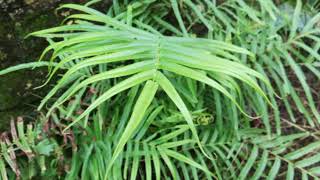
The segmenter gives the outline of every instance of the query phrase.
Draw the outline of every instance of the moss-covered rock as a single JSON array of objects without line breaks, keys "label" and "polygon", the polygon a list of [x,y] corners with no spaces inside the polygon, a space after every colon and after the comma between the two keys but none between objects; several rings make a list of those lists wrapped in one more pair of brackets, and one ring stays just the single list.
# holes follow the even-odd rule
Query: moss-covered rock
[{"label": "moss-covered rock", "polygon": [[42,91],[48,88],[43,88],[41,91],[33,89],[37,86],[42,85],[40,84],[44,82],[43,78],[45,75],[44,70],[40,70],[32,71],[22,70],[24,71],[20,71],[14,72],[0,77],[0,111],[4,111],[9,109],[13,109],[16,107],[20,107],[26,104],[31,104],[39,99],[38,96],[40,96]]},{"label": "moss-covered rock", "polygon": [[[62,0],[14,0],[6,1],[0,0],[0,69],[2,69],[19,64],[34,61],[36,61],[41,52],[47,44],[44,39],[34,38],[23,39],[27,34],[37,30],[44,29],[58,24],[62,17],[55,13],[54,11],[61,1]],[[12,118],[19,116],[30,116],[40,101],[39,97],[44,95],[49,87],[35,90],[33,88],[42,84],[46,76],[46,69],[42,68],[43,69],[27,70],[11,73],[6,75],[0,76],[0,129],[7,128],[7,122]]]}]

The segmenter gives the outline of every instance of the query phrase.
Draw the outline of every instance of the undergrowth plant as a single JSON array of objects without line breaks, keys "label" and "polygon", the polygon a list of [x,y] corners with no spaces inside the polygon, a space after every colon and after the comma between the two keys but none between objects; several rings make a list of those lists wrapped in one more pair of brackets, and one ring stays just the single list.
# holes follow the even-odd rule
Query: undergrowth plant
[{"label": "undergrowth plant", "polygon": [[[47,177],[53,177],[57,175],[52,167],[56,167],[60,157],[62,156],[61,149],[58,144],[55,138],[50,138],[46,132],[41,128],[45,127],[43,126],[42,121],[35,125],[29,124],[26,126],[24,125],[24,121],[22,117],[18,117],[16,122],[13,120],[11,120],[10,134],[6,132],[1,134],[0,141],[1,150],[0,163],[0,167],[1,179],[8,179],[8,177],[16,177],[16,179],[30,179],[41,174],[46,174]],[[7,168],[12,169],[8,172]]]},{"label": "undergrowth plant", "polygon": [[[57,136],[50,137],[48,131],[40,130],[48,142],[37,145],[24,139],[24,135],[19,136],[23,145],[12,145],[5,140],[1,141],[0,171],[3,179],[10,177],[23,177],[16,169],[25,169],[27,164],[34,163],[27,152],[35,152],[35,157],[39,158],[64,159],[62,173],[50,174],[61,166],[41,160],[42,173],[36,174],[38,166],[31,166],[27,177],[45,176],[49,174],[56,177],[71,179],[244,179],[249,177],[253,179],[320,179],[319,135],[316,131],[319,127],[319,94],[313,91],[319,87],[320,72],[319,67],[319,18],[316,2],[304,4],[299,0],[295,3],[275,3],[270,0],[247,1],[241,0],[213,1],[206,0],[114,1],[106,12],[97,11],[91,7],[98,5],[100,0],[93,0],[84,5],[66,4],[57,10],[68,10],[74,12],[64,20],[64,25],[31,33],[31,36],[47,38],[49,45],[42,54],[39,60],[49,60],[20,65],[0,71],[0,75],[24,68],[49,66],[48,80],[43,86],[49,84],[58,73],[59,79],[42,101],[37,110],[47,110],[45,120],[55,125]],[[23,151],[25,155],[20,155],[22,164],[16,163],[13,157],[19,151]],[[316,85],[307,81],[312,77]],[[61,139],[65,142],[63,146],[59,146]],[[42,147],[47,153],[38,152]]]}]

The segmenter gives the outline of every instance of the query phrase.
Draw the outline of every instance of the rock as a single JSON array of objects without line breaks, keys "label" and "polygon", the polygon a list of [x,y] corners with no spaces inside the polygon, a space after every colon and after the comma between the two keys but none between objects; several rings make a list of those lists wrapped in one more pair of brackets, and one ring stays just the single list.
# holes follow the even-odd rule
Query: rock
[{"label": "rock", "polygon": [[7,74],[0,77],[0,111],[3,112],[7,110],[16,108],[20,108],[27,105],[39,100],[38,96],[41,94],[43,95],[42,91],[34,90],[35,87],[40,85],[45,81],[42,77],[46,76],[45,75],[42,68],[42,70],[36,70],[32,71],[28,70],[23,70]]},{"label": "rock", "polygon": [[[25,36],[30,33],[35,31],[55,26],[60,22],[66,12],[69,13],[69,10],[59,11],[59,14],[55,13],[55,9],[62,3],[84,3],[86,0],[0,0],[0,69],[2,69],[19,64],[34,61],[36,61],[47,44],[46,40],[39,38],[32,38],[24,39]],[[36,96],[44,96],[51,86],[48,85],[44,88],[33,90],[33,87],[39,86],[45,80],[46,74],[46,68],[41,69],[20,71],[2,76],[0,76],[0,126],[7,127],[5,122],[9,121],[11,117],[33,114],[35,108],[39,103],[40,99]],[[113,1],[109,1],[99,8],[106,9],[105,6]]]},{"label": "rock", "polygon": [[[19,64],[34,61],[36,61],[47,44],[44,39],[36,38],[23,39],[27,34],[37,30],[44,29],[56,25],[61,19],[54,12],[54,11],[58,4],[55,4],[56,1],[51,0],[49,4],[44,0],[0,0],[0,69],[2,69]],[[44,96],[50,87],[34,90],[33,88],[40,85],[45,81],[46,73],[46,68],[42,68],[40,69],[20,71],[0,76],[0,129],[7,129],[7,122],[10,122],[10,119],[19,116],[30,116],[31,114],[35,115],[34,111],[40,100],[39,96]],[[34,7],[43,7],[37,9]]]}]

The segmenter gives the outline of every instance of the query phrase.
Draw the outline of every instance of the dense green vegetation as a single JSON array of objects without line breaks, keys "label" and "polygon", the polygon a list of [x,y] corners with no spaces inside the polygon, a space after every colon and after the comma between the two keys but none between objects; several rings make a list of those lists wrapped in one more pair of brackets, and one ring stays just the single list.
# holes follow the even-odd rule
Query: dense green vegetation
[{"label": "dense green vegetation", "polygon": [[83,5],[67,4],[57,10],[72,12],[60,26],[34,32],[30,36],[44,38],[49,42],[38,62],[23,64],[0,71],[0,76],[20,69],[49,66],[48,80],[41,87],[48,85],[54,77],[59,79],[42,101],[38,108],[43,114],[38,121],[26,126],[20,117],[16,123],[12,121],[9,133],[3,134],[1,138],[0,170],[2,179],[28,178],[79,179],[262,179],[320,179],[319,131],[320,117],[320,99],[318,91],[320,87],[319,51],[320,47],[319,26],[320,18],[317,1],[275,2],[268,0],[247,1],[241,0],[212,1],[208,0],[174,0],[114,1],[106,12],[95,10],[101,0],[93,0]]}]

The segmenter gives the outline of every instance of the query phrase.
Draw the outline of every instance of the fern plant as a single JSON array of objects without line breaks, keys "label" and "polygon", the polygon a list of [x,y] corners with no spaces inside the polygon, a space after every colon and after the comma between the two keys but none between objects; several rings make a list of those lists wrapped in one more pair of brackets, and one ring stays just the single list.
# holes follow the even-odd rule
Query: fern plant
[{"label": "fern plant", "polygon": [[[229,133],[220,133],[214,125],[214,120],[210,121],[203,111],[192,112],[193,119],[201,142],[205,151],[211,158],[207,158],[203,155],[188,126],[179,112],[165,113],[164,107],[169,107],[170,101],[160,106],[156,99],[148,109],[141,124],[133,134],[131,139],[127,142],[126,146],[112,166],[111,172],[106,173],[119,139],[123,133],[135,99],[139,94],[138,87],[129,91],[127,97],[119,96],[118,101],[129,99],[124,108],[116,107],[108,112],[113,115],[108,120],[108,125],[100,129],[99,122],[100,114],[105,114],[106,108],[98,109],[96,114],[93,118],[92,124],[85,129],[86,137],[81,132],[78,137],[79,151],[74,153],[72,157],[72,167],[68,173],[67,179],[85,178],[90,179],[160,179],[164,177],[172,177],[176,179],[245,179],[252,173],[253,179],[281,177],[291,179],[295,177],[318,178],[318,156],[317,151],[320,147],[317,135],[306,132],[289,134],[280,136],[276,135],[270,137],[266,135],[265,130],[247,127],[240,129],[237,133],[238,137]],[[69,108],[66,106],[57,113],[64,117]],[[307,140],[311,143],[304,147],[297,147],[298,144]]]},{"label": "fern plant", "polygon": [[[37,124],[35,128],[31,123],[25,126],[22,117],[18,117],[16,124],[14,120],[11,120],[10,137],[8,133],[2,133],[0,141],[1,148],[0,159],[0,169],[1,179],[5,180],[9,177],[16,177],[16,179],[29,179],[35,176],[46,173],[47,178],[48,177],[57,175],[55,173],[51,174],[48,169],[52,170],[50,166],[56,167],[54,164],[59,153],[60,149],[56,140],[47,136],[48,134],[44,133],[41,129],[42,128],[41,123]],[[53,160],[50,164],[48,162],[50,159]]]},{"label": "fern plant", "polygon": [[[241,64],[227,59],[225,55],[233,52],[249,54],[249,52],[241,48],[223,42],[205,39],[168,37],[147,32],[134,28],[113,19],[106,15],[87,7],[72,4],[62,6],[62,8],[71,8],[85,12],[87,14],[82,14],[72,15],[71,18],[77,18],[83,20],[90,20],[101,23],[105,23],[104,26],[91,24],[89,25],[84,25],[86,22],[81,21],[79,25],[69,25],[32,33],[31,35],[50,38],[64,38],[64,40],[53,43],[47,47],[42,56],[49,50],[53,50],[52,61],[57,60],[59,61],[58,65],[51,71],[51,77],[61,67],[68,63],[73,64],[66,72],[58,83],[44,100],[42,104],[60,88],[65,87],[65,83],[74,80],[70,77],[78,76],[75,80],[83,80],[65,92],[64,97],[61,101],[57,100],[53,108],[63,103],[79,90],[88,86],[89,84],[108,79],[129,76],[131,76],[114,85],[104,92],[78,117],[66,128],[68,128],[78,122],[85,117],[93,110],[116,94],[140,84],[146,82],[142,91],[135,105],[131,116],[115,150],[113,158],[110,164],[114,162],[135,130],[139,125],[143,117],[145,112],[152,101],[159,87],[167,94],[183,115],[199,145],[201,148],[201,143],[197,135],[196,129],[186,105],[173,85],[168,78],[166,74],[172,73],[199,81],[214,88],[226,96],[239,107],[243,113],[242,109],[236,100],[221,83],[231,81],[235,78],[246,83],[263,96],[264,94],[253,77],[258,78],[266,83],[269,83],[263,76]],[[100,65],[108,70],[93,74],[91,72],[89,77],[85,74],[80,74],[84,71],[88,71],[88,67],[93,68]],[[80,25],[83,32],[67,33],[64,31],[79,30]],[[120,62],[121,68],[110,63]],[[234,86],[228,82],[230,89],[236,91]],[[122,64],[129,61],[134,63]],[[110,66],[114,68],[109,70]]]},{"label": "fern plant", "polygon": [[[254,111],[261,115],[263,122],[269,133],[271,133],[271,126],[268,119],[273,118],[275,121],[277,134],[281,134],[281,121],[280,110],[283,103],[289,116],[290,121],[297,122],[297,116],[302,115],[307,121],[310,126],[315,127],[319,124],[319,111],[316,103],[314,99],[317,95],[313,93],[306,80],[306,74],[313,73],[319,80],[319,70],[318,66],[319,56],[318,52],[319,36],[318,24],[319,16],[318,12],[314,11],[313,6],[308,4],[303,8],[303,3],[299,0],[293,7],[290,3],[284,2],[280,6],[272,1],[259,1],[248,3],[242,0],[226,1],[222,2],[205,0],[196,2],[188,1],[184,1],[180,4],[176,1],[162,1],[163,5],[153,1],[139,2],[132,2],[132,7],[136,13],[132,13],[136,16],[136,26],[144,24],[144,27],[153,27],[153,30],[161,33],[170,33],[180,36],[186,36],[195,35],[224,40],[239,46],[246,48],[255,54],[255,58],[250,58],[243,56],[239,58],[241,61],[267,77],[270,81],[275,82],[274,88],[277,94],[273,93],[269,88],[264,88],[273,104],[271,110],[266,103],[258,97],[253,101]],[[179,26],[175,27],[164,20],[171,9],[174,13]],[[301,85],[304,93],[299,93],[291,81],[293,78],[289,76],[292,72]],[[252,96],[252,91],[250,89],[243,91],[250,93],[242,95],[246,97]],[[155,15],[154,9],[160,7],[164,9]],[[122,16],[130,12],[123,6]],[[278,103],[277,95],[281,96],[282,104]],[[306,100],[308,103],[307,107],[302,102]],[[270,117],[269,111],[274,111]],[[113,14],[111,9],[110,14]]]},{"label": "fern plant", "polygon": [[[78,12],[66,18],[64,25],[36,32],[30,35],[46,38],[50,44],[44,51],[40,59],[50,58],[48,62],[38,62],[26,64],[0,71],[0,75],[16,70],[36,66],[49,66],[50,73],[46,85],[57,73],[62,74],[61,78],[39,105],[39,111],[48,105],[47,117],[63,130],[62,135],[70,133],[74,134],[72,143],[67,145],[63,151],[66,169],[62,177],[69,179],[245,179],[319,179],[319,135],[316,131],[319,124],[318,95],[312,92],[312,88],[306,79],[308,69],[319,81],[319,35],[318,26],[319,16],[311,4],[303,8],[303,4],[300,0],[293,6],[287,3],[279,4],[270,0],[250,2],[241,0],[213,1],[205,0],[115,1],[105,14],[88,7],[98,4],[99,0],[93,0],[83,6],[72,4],[63,5],[60,9],[71,9]],[[11,163],[0,161],[3,175],[8,170]],[[296,79],[302,85],[298,89],[294,82]],[[290,74],[295,74],[296,78],[292,78]],[[70,157],[70,149],[74,150]]]}]

